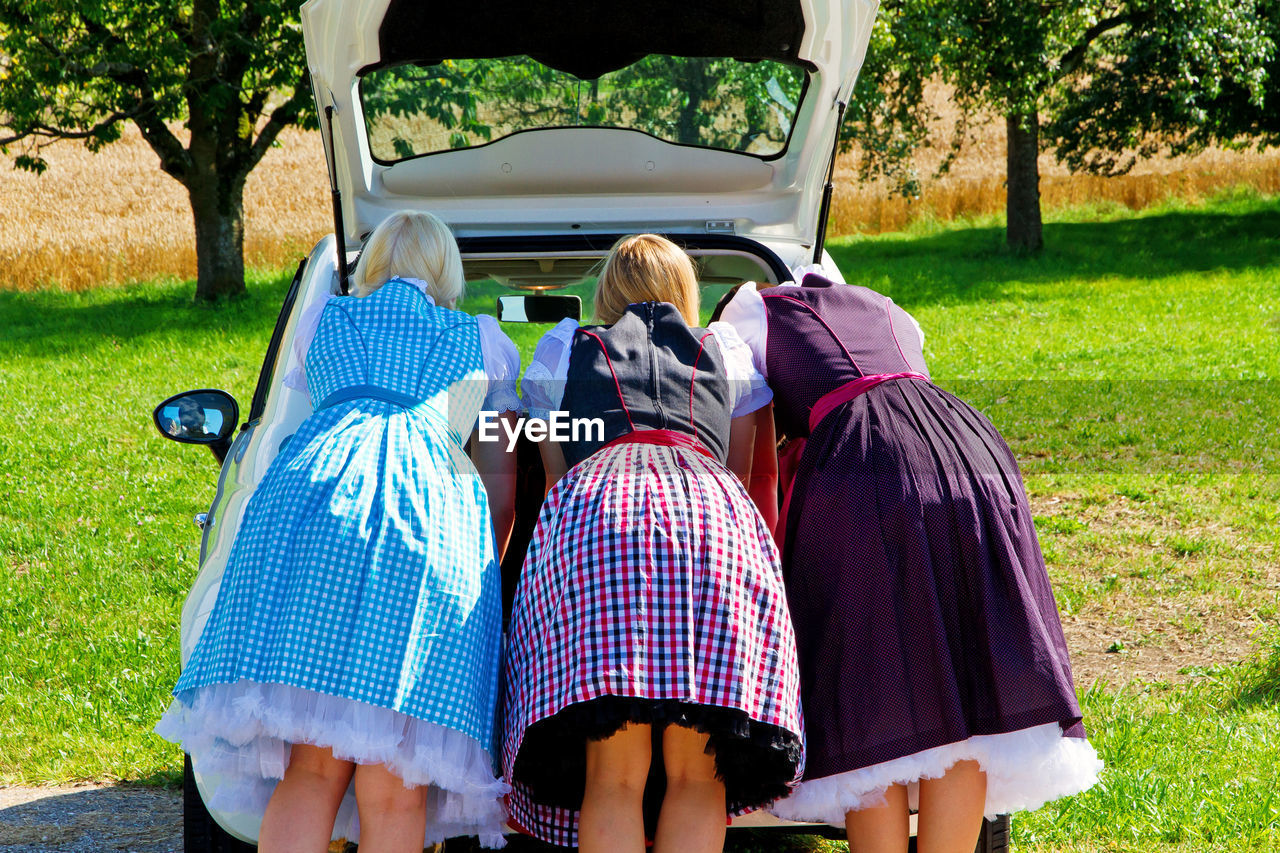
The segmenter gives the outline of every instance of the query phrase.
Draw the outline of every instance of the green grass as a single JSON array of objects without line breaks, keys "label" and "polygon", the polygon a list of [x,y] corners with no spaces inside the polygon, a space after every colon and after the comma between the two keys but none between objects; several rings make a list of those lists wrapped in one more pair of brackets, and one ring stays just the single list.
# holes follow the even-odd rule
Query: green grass
[{"label": "green grass", "polygon": [[178,671],[177,631],[181,603],[194,574],[200,541],[191,516],[208,508],[217,469],[208,451],[162,440],[150,423],[150,409],[165,396],[181,389],[220,385],[247,403],[288,277],[277,274],[253,279],[248,300],[213,309],[191,305],[189,282],[156,282],[79,294],[45,293],[26,295],[0,292],[0,391],[6,422],[0,437],[0,721],[0,783],[146,777],[180,767],[175,749],[147,733],[165,704],[165,692]]},{"label": "green grass", "polygon": [[[1005,249],[1003,225],[988,220],[972,227],[926,227],[899,234],[837,240],[829,249],[849,280],[884,292],[914,315],[926,331],[929,362],[935,374],[948,378],[1039,378],[1280,379],[1280,285],[1275,274],[1280,251],[1280,201],[1238,192],[1198,209],[1174,203],[1137,213],[1112,209],[1066,212],[1066,221],[1050,221],[1045,227],[1046,251],[1033,258],[1018,257]],[[1099,218],[1075,221],[1089,212]]]},{"label": "green grass", "polygon": [[1273,851],[1280,837],[1280,771],[1274,757],[1280,753],[1280,719],[1275,700],[1277,671],[1263,672],[1261,660],[1244,665],[1216,667],[1186,685],[1134,685],[1111,692],[1096,688],[1085,693],[1083,706],[1094,744],[1108,767],[1099,788],[1015,819],[1015,837],[1021,849],[1148,851],[1152,850]]},{"label": "green grass", "polygon": [[[834,241],[831,249],[849,280],[888,292],[925,326],[931,367],[938,382],[984,410],[1004,433],[1021,462],[1049,566],[1069,626],[1095,626],[1072,635],[1081,665],[1086,722],[1109,767],[1101,787],[1014,821],[1019,849],[1159,851],[1267,850],[1280,846],[1277,762],[1280,721],[1280,482],[1280,200],[1236,194],[1198,208],[1170,206],[1138,215],[1105,210],[1067,212],[1046,226],[1046,252],[1024,259],[1002,249],[1002,232],[992,221],[916,228],[905,234]],[[183,596],[197,568],[198,536],[190,517],[208,506],[217,469],[207,451],[162,440],[149,422],[152,405],[174,391],[211,385],[227,389],[247,406],[289,274],[254,274],[245,299],[213,308],[192,305],[190,281],[154,281],[81,293],[0,294],[0,723],[0,785],[108,778],[174,780],[178,751],[149,733],[178,670],[177,626]],[[478,284],[464,307],[491,311],[493,288]],[[525,327],[515,335],[527,359],[540,329]]]}]

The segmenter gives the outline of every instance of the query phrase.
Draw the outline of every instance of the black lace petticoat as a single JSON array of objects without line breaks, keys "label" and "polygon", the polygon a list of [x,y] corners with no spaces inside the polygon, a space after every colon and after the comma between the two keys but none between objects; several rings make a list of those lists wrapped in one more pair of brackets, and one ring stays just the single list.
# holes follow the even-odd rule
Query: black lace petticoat
[{"label": "black lace petticoat", "polygon": [[787,794],[803,755],[801,737],[776,726],[755,721],[741,710],[677,701],[607,696],[570,706],[552,717],[533,724],[525,733],[513,772],[514,779],[527,787],[534,801],[548,805],[577,809],[581,807],[585,782],[585,742],[609,737],[631,722],[653,726],[654,746],[645,796],[646,825],[655,816],[666,787],[662,761],[661,732],[668,725],[686,726],[709,736],[707,752],[715,757],[717,777],[725,784],[727,813],[736,813],[761,807]]}]

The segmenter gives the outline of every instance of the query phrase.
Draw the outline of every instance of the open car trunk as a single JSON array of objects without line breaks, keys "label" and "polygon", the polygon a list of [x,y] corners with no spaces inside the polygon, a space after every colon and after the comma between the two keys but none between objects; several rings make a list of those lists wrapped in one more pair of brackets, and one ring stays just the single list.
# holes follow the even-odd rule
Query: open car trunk
[{"label": "open car trunk", "polygon": [[594,0],[566,0],[535,4],[496,0],[449,4],[402,0],[308,0],[301,9],[310,70],[321,115],[332,108],[332,134],[324,131],[342,204],[341,236],[353,247],[388,213],[407,208],[432,210],[446,220],[460,238],[605,235],[641,232],[745,237],[777,247],[811,248],[819,230],[819,207],[840,113],[863,59],[876,7],[876,0],[711,0],[599,3]]}]

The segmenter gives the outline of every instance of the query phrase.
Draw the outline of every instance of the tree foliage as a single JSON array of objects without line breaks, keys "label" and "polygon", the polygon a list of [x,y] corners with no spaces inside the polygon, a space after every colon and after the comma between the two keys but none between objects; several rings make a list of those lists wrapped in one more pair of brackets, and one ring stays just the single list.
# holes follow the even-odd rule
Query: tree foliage
[{"label": "tree foliage", "polygon": [[[865,181],[881,176],[888,178],[898,193],[916,197],[921,190],[920,177],[912,165],[912,157],[918,150],[929,145],[930,127],[938,118],[924,97],[927,83],[940,76],[939,62],[943,46],[943,30],[930,18],[906,3],[883,0],[873,26],[865,62],[855,85],[841,131],[841,149],[848,152],[855,144],[862,155],[859,160],[860,177]],[[965,127],[954,128],[952,154],[958,149]],[[945,157],[938,172],[946,172],[953,157]]]},{"label": "tree foliage", "polygon": [[[1008,135],[1008,241],[1030,250],[1041,245],[1037,153],[1050,148],[1072,169],[1115,175],[1157,151],[1190,152],[1209,144],[1280,144],[1280,0],[882,0],[867,59],[847,114],[844,141],[858,140],[864,176],[888,174],[905,193],[919,191],[910,156],[927,142],[936,119],[925,99],[926,86],[936,79],[949,86],[959,110],[941,170],[948,168],[975,114],[993,111],[1005,118]],[[0,147],[17,147],[16,164],[38,172],[47,167],[40,150],[54,140],[79,140],[93,151],[118,138],[126,121],[136,125],[167,173],[187,187],[193,210],[199,266],[198,297],[213,298],[243,290],[243,186],[246,178],[285,126],[314,119],[295,4],[254,0],[144,0],[130,5],[107,0],[0,0]],[[676,142],[771,154],[785,143],[802,84],[800,71],[765,62],[650,56],[597,80],[580,80],[534,61],[461,61],[383,70],[361,82],[366,114],[402,120],[370,138],[387,142],[384,160],[478,143],[530,126],[627,125]],[[443,135],[443,145],[425,141],[412,124],[424,120]],[[181,120],[190,135],[174,131]]]},{"label": "tree foliage", "polygon": [[[363,79],[360,86],[362,108],[367,116],[394,117],[411,122],[428,121],[449,133],[449,147],[458,148],[473,144],[472,139],[477,137],[488,141],[492,130],[478,118],[479,100],[477,93],[484,87],[484,69],[471,63],[462,63],[446,60],[440,63],[424,67],[405,65],[377,71]],[[377,139],[373,140],[374,154],[388,160],[386,153],[402,159],[425,152],[421,141],[396,128],[390,136],[391,152],[380,152]]]},{"label": "tree foliage", "polygon": [[[399,158],[436,150],[444,144],[456,148],[479,144],[524,129],[540,127],[607,126],[637,129],[669,141],[742,151],[779,151],[787,141],[796,104],[804,84],[801,70],[774,62],[742,62],[731,59],[650,55],[600,78],[583,80],[527,57],[474,60],[449,60],[423,67],[407,65],[378,70],[364,77],[361,86],[362,106],[371,125],[374,148]],[[398,118],[400,123],[382,123],[387,116]]]},{"label": "tree foliage", "polygon": [[[156,0],[122,3],[111,0],[0,0],[0,147],[17,147],[16,165],[38,172],[47,168],[40,151],[55,140],[79,140],[95,151],[118,138],[126,122],[134,124],[160,159],[160,168],[186,186],[193,208],[199,269],[197,296],[208,299],[243,291],[243,187],[246,178],[286,126],[309,118],[312,105],[296,4],[245,0],[239,2]],[[186,139],[173,126],[181,120],[189,132]]]},{"label": "tree foliage", "polygon": [[616,86],[628,94],[610,119],[620,120],[624,111],[634,110],[636,114],[645,116],[646,128],[659,137],[689,144],[743,151],[759,147],[775,152],[786,144],[794,111],[802,89],[803,75],[798,69],[771,61],[745,62],[724,58],[687,58],[652,55],[618,72]]},{"label": "tree foliage", "polygon": [[1235,146],[1280,144],[1280,64],[1275,43],[1280,36],[1280,0],[1165,0],[1144,5],[1137,23],[1117,33],[1102,51],[1084,58],[1081,72],[1052,94],[1046,134],[1058,157],[1074,170],[1110,175],[1128,172],[1140,158],[1152,157],[1165,150],[1174,155],[1193,153],[1213,143]]}]

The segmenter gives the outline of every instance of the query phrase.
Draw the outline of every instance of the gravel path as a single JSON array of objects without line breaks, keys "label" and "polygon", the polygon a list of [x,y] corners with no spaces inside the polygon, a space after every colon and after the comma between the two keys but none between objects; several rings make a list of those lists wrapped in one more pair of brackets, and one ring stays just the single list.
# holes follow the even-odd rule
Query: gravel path
[{"label": "gravel path", "polygon": [[182,813],[180,792],[148,787],[87,784],[73,786],[26,788],[0,788],[0,853],[100,853],[104,851],[129,851],[133,853],[168,853],[182,850]]}]

